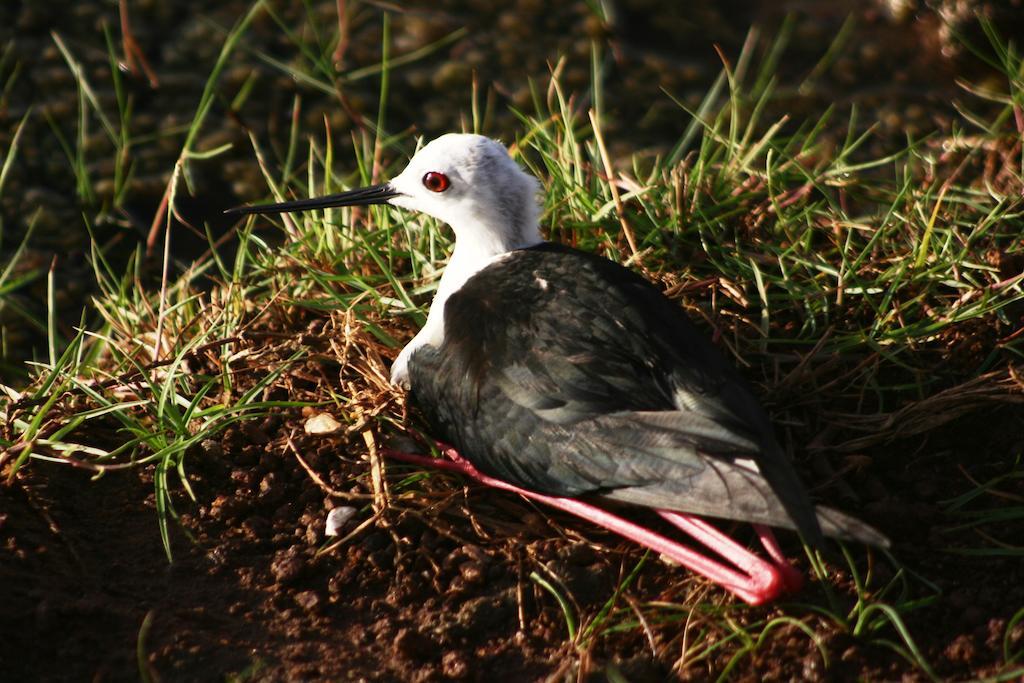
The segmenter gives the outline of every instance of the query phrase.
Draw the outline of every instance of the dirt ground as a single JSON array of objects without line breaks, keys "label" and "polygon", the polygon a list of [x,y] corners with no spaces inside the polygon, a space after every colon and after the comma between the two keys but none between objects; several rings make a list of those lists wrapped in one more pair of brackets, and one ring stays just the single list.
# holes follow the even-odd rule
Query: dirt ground
[{"label": "dirt ground", "polygon": [[[485,491],[444,474],[428,479],[412,501],[392,491],[393,505],[377,517],[372,506],[367,463],[344,454],[361,449],[344,437],[307,436],[301,429],[304,415],[280,415],[202,446],[204,456],[188,459],[196,504],[178,496],[181,528],[171,528],[175,562],[168,564],[156,528],[150,468],[110,473],[89,484],[89,472],[40,462],[27,470],[0,497],[1,666],[7,680],[133,680],[144,670],[154,680],[575,680],[582,665],[585,680],[604,680],[601,667],[612,661],[628,680],[703,680],[726,665],[731,650],[690,665],[679,660],[688,626],[682,623],[651,623],[648,638],[641,629],[599,635],[581,663],[566,644],[565,623],[556,602],[527,577],[533,570],[558,576],[581,615],[594,615],[642,553],[588,525],[555,516],[515,496]],[[974,679],[1003,670],[1004,647],[1016,653],[1024,646],[1024,624],[1008,631],[1008,621],[1024,602],[1024,575],[1019,558],[971,557],[949,551],[972,545],[974,530],[957,530],[943,502],[1002,472],[1023,446],[1021,409],[1005,409],[962,419],[929,437],[873,449],[865,473],[849,478],[863,504],[852,509],[840,490],[829,496],[891,534],[897,559],[924,579],[909,581],[910,597],[942,596],[907,615],[908,629],[941,678]],[[827,669],[811,640],[796,630],[776,635],[734,669],[736,680],[926,680],[924,675],[874,637],[897,640],[893,631],[859,637],[806,609],[790,606],[784,612],[805,616],[831,659]],[[651,559],[623,597],[632,604],[684,599],[707,586],[684,570]],[[323,553],[326,510],[347,503],[359,509],[341,533],[356,532],[345,544]],[[840,604],[851,605],[850,578],[836,553],[829,584]],[[828,608],[829,603],[819,583],[812,581],[794,601]],[[733,617],[747,623],[781,613],[772,607],[739,609]],[[883,557],[874,556],[874,581],[882,586],[895,570]],[[1024,531],[1018,523],[995,532],[1006,543],[1019,543]],[[405,466],[389,463],[387,479],[393,488]],[[705,599],[728,604],[731,600],[714,589]],[[798,551],[792,536],[783,535],[789,553]],[[917,452],[913,467],[904,454]]]}]

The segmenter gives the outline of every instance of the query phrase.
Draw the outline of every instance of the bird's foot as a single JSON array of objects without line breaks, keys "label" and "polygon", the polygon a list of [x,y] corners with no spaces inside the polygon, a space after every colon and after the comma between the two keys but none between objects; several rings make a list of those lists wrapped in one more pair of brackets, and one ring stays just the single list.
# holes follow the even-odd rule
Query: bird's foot
[{"label": "bird's foot", "polygon": [[706,521],[696,516],[668,510],[657,510],[659,515],[728,562],[730,566],[644,527],[588,503],[575,499],[545,495],[523,489],[481,473],[450,446],[440,445],[448,460],[390,450],[383,451],[385,456],[413,464],[458,472],[489,486],[517,493],[529,499],[538,501],[592,522],[650,549],[708,578],[751,605],[765,604],[785,594],[798,591],[803,583],[803,575],[785,559],[771,530],[763,525],[754,526],[770,560],[766,560],[745,548]]},{"label": "bird's foot", "polygon": [[803,584],[803,575],[785,559],[770,528],[762,525],[754,525],[763,546],[771,560],[766,560],[744,547],[700,517],[668,510],[657,510],[659,515],[731,564],[731,567],[679,544],[664,538],[672,546],[666,550],[661,550],[662,554],[705,576],[733,593],[751,605],[758,605],[773,601],[783,595],[799,591]]}]

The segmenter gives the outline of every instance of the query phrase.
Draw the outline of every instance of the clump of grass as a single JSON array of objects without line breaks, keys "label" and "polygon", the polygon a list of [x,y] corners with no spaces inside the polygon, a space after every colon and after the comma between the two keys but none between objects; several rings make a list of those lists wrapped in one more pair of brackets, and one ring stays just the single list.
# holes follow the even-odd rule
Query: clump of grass
[{"label": "clump of grass", "polygon": [[[756,379],[772,387],[776,406],[795,422],[845,426],[818,450],[855,451],[905,435],[926,433],[970,410],[1020,400],[1020,384],[1011,364],[1022,352],[1019,322],[1022,288],[1022,170],[1018,162],[1022,101],[1021,63],[1009,50],[998,53],[1007,78],[1007,92],[985,97],[1000,106],[986,118],[964,117],[973,130],[945,131],[876,159],[866,155],[871,133],[852,112],[847,130],[836,134],[835,111],[807,123],[765,119],[773,93],[773,50],[756,72],[753,41],[725,70],[669,153],[651,158],[610,160],[602,131],[600,69],[594,68],[593,108],[581,107],[553,75],[546,87],[534,86],[533,112],[518,112],[522,126],[511,152],[545,183],[544,225],[550,237],[637,267],[710,328]],[[220,150],[198,151],[192,147],[217,91],[217,76],[262,2],[227,35],[227,40],[185,140],[154,235],[164,235],[165,282],[156,292],[139,286],[139,271],[116,272],[99,248],[93,249],[99,323],[85,328],[36,367],[28,387],[7,389],[0,464],[9,482],[33,459],[52,460],[102,474],[119,468],[152,467],[159,530],[171,558],[170,528],[190,493],[189,466],[226,428],[276,412],[298,416],[303,408],[331,406],[350,433],[364,436],[348,451],[374,462],[373,493],[378,515],[388,494],[424,484],[423,476],[381,472],[375,446],[382,433],[406,423],[403,398],[387,385],[387,361],[421,321],[452,241],[441,224],[388,208],[338,209],[279,219],[283,244],[271,244],[260,218],[238,226],[231,257],[211,237],[209,253],[176,277],[170,275],[171,209],[191,163],[207,163]],[[935,598],[935,591],[903,569],[880,587],[861,568],[872,559],[846,555],[849,586],[825,595],[825,605],[787,605],[778,613],[737,609],[703,586],[665,600],[627,600],[641,561],[597,611],[583,612],[553,579],[537,571],[532,580],[559,607],[573,652],[584,653],[623,633],[676,628],[677,667],[703,666],[723,678],[783,632],[803,632],[828,668],[833,657],[822,633],[839,631],[892,649],[926,675],[936,676],[907,625],[907,615]],[[284,154],[273,160],[264,150],[267,142],[252,138],[253,153],[273,198],[322,194],[379,180],[401,165],[417,142],[385,133],[388,58],[377,71],[383,82],[378,120],[353,134],[353,158],[338,161],[330,129],[304,137],[295,117]],[[279,65],[312,86],[337,91],[327,80],[331,44],[314,33],[302,67]],[[830,586],[836,573],[821,558],[810,558],[821,585]],[[121,128],[109,125],[109,134],[126,148]],[[82,112],[92,100],[82,79]],[[68,153],[75,169],[85,168],[77,153]],[[1007,643],[1007,666],[1020,655]],[[250,84],[231,100],[241,107]],[[950,504],[961,510],[975,495]]]}]

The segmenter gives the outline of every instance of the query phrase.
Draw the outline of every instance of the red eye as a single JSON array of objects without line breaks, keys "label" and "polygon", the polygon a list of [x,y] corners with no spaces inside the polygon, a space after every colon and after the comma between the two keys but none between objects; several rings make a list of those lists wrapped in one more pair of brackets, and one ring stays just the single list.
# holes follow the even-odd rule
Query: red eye
[{"label": "red eye", "polygon": [[438,193],[443,192],[450,187],[450,182],[448,177],[443,173],[431,171],[425,174],[422,180],[423,185],[430,191]]}]

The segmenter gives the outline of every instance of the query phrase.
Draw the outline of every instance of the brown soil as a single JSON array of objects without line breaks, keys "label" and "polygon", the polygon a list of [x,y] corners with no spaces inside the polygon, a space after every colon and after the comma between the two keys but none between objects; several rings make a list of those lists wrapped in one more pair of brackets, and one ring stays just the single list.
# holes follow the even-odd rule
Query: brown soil
[{"label": "brown soil", "polygon": [[[166,681],[223,680],[542,680],[595,672],[612,661],[629,680],[703,679],[725,667],[736,648],[691,665],[679,661],[684,635],[693,638],[716,623],[694,610],[690,622],[649,622],[649,639],[640,628],[597,637],[582,661],[566,643],[566,625],[554,600],[528,577],[533,572],[558,579],[580,615],[593,617],[640,557],[639,551],[584,524],[553,517],[515,496],[480,490],[444,474],[400,491],[405,466],[386,465],[392,504],[342,546],[323,553],[325,510],[348,503],[360,509],[343,533],[374,517],[371,466],[345,453],[364,450],[345,437],[312,437],[302,433],[303,415],[270,417],[261,424],[204,444],[203,456],[185,459],[197,502],[177,495],[181,524],[171,529],[175,561],[168,565],[157,530],[150,468],[110,473],[91,483],[85,471],[37,462],[0,495],[0,631],[0,664],[8,680],[130,680],[139,677],[138,651],[153,678]],[[975,545],[972,531],[949,532],[955,521],[942,512],[943,502],[974,487],[967,475],[983,480],[1003,472],[1021,447],[1019,410],[1003,409],[981,419],[963,419],[930,438],[874,449],[864,471],[848,478],[865,502],[860,514],[893,536],[896,557],[920,577],[907,581],[907,595],[886,595],[888,603],[935,595],[931,581],[942,595],[904,617],[923,654],[942,678],[974,678],[1004,670],[1004,638],[1012,653],[1024,647],[1024,626],[1007,633],[1008,620],[1024,603],[1024,575],[1019,558],[961,557],[947,549]],[[925,679],[924,675],[878,640],[899,641],[891,627],[858,636],[804,607],[789,605],[783,612],[808,621],[830,657],[827,668],[807,635],[786,626],[734,669],[739,680]],[[623,609],[653,601],[690,602],[709,587],[685,571],[651,560],[616,605]],[[851,576],[839,556],[831,558],[831,589],[840,615],[852,605]],[[783,613],[770,608],[739,608],[732,617],[746,624]],[[819,583],[811,582],[797,600],[830,609]],[[895,568],[875,555],[872,585],[885,585]],[[1006,543],[1024,537],[1020,523],[995,532]],[[702,601],[726,606],[733,601],[712,587]]]}]

